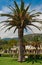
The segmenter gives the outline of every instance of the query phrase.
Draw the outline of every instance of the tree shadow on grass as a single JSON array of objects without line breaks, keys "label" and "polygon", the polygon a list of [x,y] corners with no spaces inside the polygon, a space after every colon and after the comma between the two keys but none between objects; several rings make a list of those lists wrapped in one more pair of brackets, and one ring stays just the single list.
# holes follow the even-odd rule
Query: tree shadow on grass
[{"label": "tree shadow on grass", "polygon": [[32,64],[37,63],[38,63],[42,64],[42,58],[27,58],[26,61],[27,63],[32,62]]}]

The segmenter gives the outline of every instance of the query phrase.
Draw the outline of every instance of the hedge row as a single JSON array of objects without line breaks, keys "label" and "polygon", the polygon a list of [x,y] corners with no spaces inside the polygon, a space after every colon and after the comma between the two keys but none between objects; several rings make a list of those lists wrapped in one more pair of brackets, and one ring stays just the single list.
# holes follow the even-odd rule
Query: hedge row
[{"label": "hedge row", "polygon": [[4,54],[0,54],[0,57],[18,57],[18,54],[14,54],[6,53],[2,53]]},{"label": "hedge row", "polygon": [[[0,57],[10,57],[14,56],[18,57],[18,54],[13,55],[15,54],[4,53],[2,54],[0,54]],[[25,54],[25,56],[29,56],[27,57],[32,58],[36,57],[39,58],[37,57],[42,58],[42,54],[37,54],[39,55],[35,54]]]}]

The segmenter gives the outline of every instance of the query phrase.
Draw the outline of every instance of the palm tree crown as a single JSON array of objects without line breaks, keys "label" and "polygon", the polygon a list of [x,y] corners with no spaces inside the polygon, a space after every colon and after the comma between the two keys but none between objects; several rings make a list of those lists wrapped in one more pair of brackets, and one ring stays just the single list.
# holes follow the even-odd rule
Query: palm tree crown
[{"label": "palm tree crown", "polygon": [[31,23],[37,19],[32,19],[35,17],[40,15],[41,13],[42,12],[37,12],[32,14],[33,11],[36,11],[34,10],[30,11],[32,12],[29,12],[29,8],[31,4],[29,4],[25,9],[25,4],[23,0],[21,0],[21,3],[20,8],[16,2],[15,0],[14,3],[15,7],[11,6],[8,8],[13,12],[10,14],[0,14],[1,16],[5,16],[9,18],[8,19],[4,21],[2,21],[2,23],[5,22],[9,24],[5,24],[7,25],[3,28],[7,28],[5,27],[10,26],[7,30],[12,28],[12,27],[16,26],[15,30],[13,31],[15,32],[17,28],[21,28],[26,29],[27,26],[32,32],[32,29],[27,25],[31,25],[36,27],[40,30],[36,25],[35,25]]}]

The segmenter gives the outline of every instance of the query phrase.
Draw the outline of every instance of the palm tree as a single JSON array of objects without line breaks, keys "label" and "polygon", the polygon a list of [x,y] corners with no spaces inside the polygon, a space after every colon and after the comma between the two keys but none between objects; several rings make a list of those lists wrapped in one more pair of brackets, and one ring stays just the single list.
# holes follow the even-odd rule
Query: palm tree
[{"label": "palm tree", "polygon": [[8,27],[6,31],[11,29],[12,28],[16,26],[16,27],[14,31],[15,32],[18,28],[18,31],[19,43],[18,42],[19,50],[18,48],[19,53],[18,56],[19,54],[18,61],[20,61],[21,62],[25,60],[24,51],[25,53],[25,47],[23,41],[23,36],[24,28],[26,31],[28,27],[32,32],[32,30],[29,26],[29,25],[34,26],[39,29],[40,30],[38,27],[39,26],[37,26],[33,24],[32,25],[32,21],[34,21],[34,17],[38,16],[42,13],[38,12],[32,14],[33,11],[36,11],[34,10],[29,12],[30,3],[25,9],[25,4],[23,0],[21,0],[21,3],[20,8],[18,5],[16,1],[14,1],[14,5],[16,6],[10,6],[9,8],[11,9],[12,13],[4,14],[5,13],[1,14],[0,15],[1,16],[3,17],[4,16],[8,17],[8,19],[4,21],[0,21],[3,22],[1,23],[6,22],[5,24],[6,26],[4,28]]},{"label": "palm tree", "polygon": [[38,54],[39,53],[38,50],[38,46],[40,48],[41,43],[40,38],[40,36],[34,36],[34,40],[33,38],[35,49],[36,47],[35,53]]}]

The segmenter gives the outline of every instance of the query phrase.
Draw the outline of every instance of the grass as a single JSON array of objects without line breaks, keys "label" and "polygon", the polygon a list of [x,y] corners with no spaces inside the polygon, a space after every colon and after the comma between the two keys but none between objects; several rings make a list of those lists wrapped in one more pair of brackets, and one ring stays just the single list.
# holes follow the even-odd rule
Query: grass
[{"label": "grass", "polygon": [[0,65],[33,65],[31,64],[36,65],[42,65],[42,59],[38,60],[40,59],[36,60],[35,60],[33,59],[34,60],[28,59],[25,61],[27,62],[23,62],[21,63],[16,60],[18,59],[15,59],[11,57],[0,57]]}]

